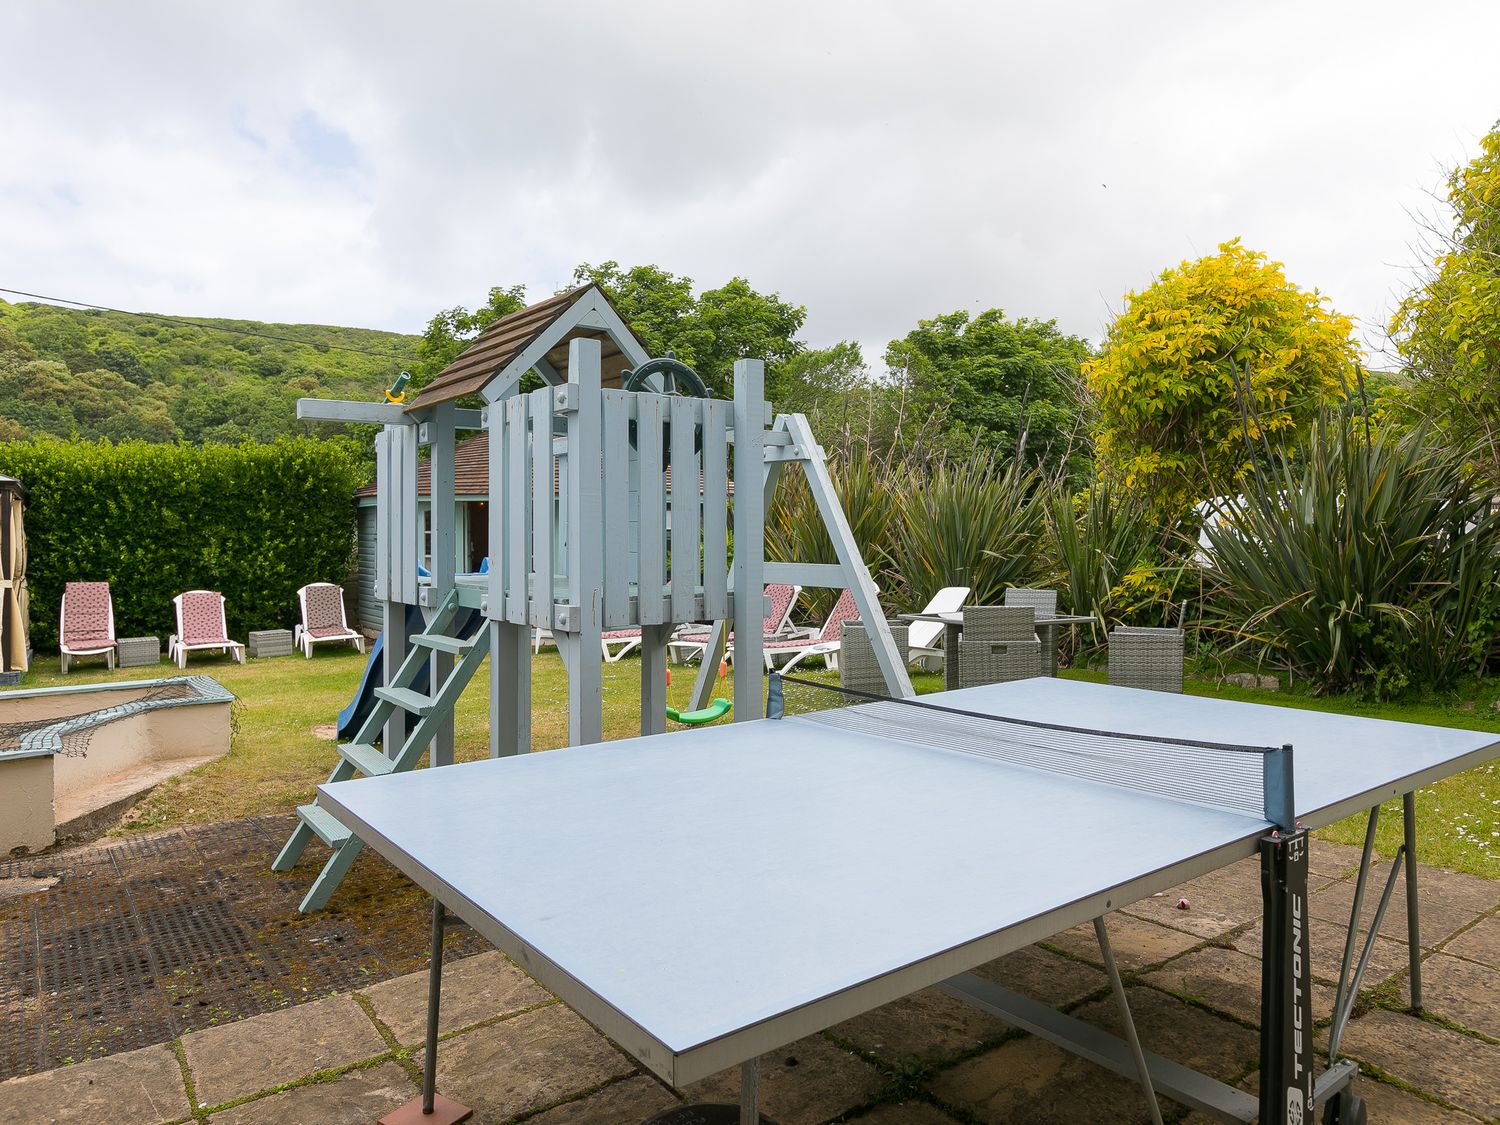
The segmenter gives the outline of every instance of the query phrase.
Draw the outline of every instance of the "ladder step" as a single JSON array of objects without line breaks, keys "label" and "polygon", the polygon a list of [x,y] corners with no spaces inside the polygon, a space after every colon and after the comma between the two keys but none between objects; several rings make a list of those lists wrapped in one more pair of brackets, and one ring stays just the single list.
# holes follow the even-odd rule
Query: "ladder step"
[{"label": "ladder step", "polygon": [[330,814],[315,804],[309,804],[297,807],[297,812],[302,821],[329,847],[338,848],[353,835],[351,831]]},{"label": "ladder step", "polygon": [[430,634],[425,633],[412,635],[409,639],[412,644],[435,650],[457,655],[461,655],[473,647],[475,642],[474,638],[465,639],[439,634]]},{"label": "ladder step", "polygon": [[339,743],[338,748],[339,756],[367,777],[383,776],[394,771],[394,763],[376,748],[362,743]]},{"label": "ladder step", "polygon": [[420,716],[425,716],[433,710],[434,700],[430,697],[409,689],[384,687],[376,687],[373,692],[377,697],[393,704],[408,712]]}]

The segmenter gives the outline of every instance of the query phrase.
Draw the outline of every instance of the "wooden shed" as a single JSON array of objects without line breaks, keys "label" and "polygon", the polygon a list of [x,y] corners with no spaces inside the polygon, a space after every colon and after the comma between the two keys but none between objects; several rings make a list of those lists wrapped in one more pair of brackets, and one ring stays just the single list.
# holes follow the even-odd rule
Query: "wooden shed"
[{"label": "wooden shed", "polygon": [[29,600],[26,576],[27,559],[24,515],[27,493],[20,480],[0,475],[0,675],[14,683],[29,667]]}]

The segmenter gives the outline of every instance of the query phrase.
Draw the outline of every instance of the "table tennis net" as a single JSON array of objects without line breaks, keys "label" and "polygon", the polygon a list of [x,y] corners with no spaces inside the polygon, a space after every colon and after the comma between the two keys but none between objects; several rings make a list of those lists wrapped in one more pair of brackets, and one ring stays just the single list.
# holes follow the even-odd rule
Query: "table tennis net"
[{"label": "table tennis net", "polygon": [[908,699],[889,698],[791,677],[781,677],[785,717],[868,735],[1064,775],[1262,819],[1266,818],[1266,756],[1282,749],[1106,731],[999,716]]}]

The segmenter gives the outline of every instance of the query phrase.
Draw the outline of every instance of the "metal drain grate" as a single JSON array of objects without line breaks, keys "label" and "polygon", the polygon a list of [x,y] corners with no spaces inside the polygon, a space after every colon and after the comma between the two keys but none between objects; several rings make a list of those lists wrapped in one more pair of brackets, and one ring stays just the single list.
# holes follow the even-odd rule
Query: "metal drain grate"
[{"label": "metal drain grate", "polygon": [[[430,916],[423,894],[376,856],[366,852],[343,884],[332,908],[315,915],[297,915],[297,904],[316,870],[316,856],[285,875],[269,872],[269,864],[292,825],[291,817],[260,817],[96,844],[64,853],[0,863],[0,880],[38,879],[39,893],[0,898],[0,1079],[169,1040],[184,1032],[276,1009],[424,968]],[[459,928],[448,937],[449,957],[487,948],[478,936]]]}]

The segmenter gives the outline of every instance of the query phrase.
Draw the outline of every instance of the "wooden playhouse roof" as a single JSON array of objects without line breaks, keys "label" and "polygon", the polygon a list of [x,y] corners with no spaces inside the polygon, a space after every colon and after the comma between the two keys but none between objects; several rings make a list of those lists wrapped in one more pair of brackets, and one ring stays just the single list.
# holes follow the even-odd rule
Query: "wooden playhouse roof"
[{"label": "wooden playhouse roof", "polygon": [[[408,412],[455,400],[477,392],[499,372],[516,360],[577,302],[592,291],[613,307],[606,294],[591,283],[546,299],[509,314],[493,322],[449,365],[428,384],[406,408]],[[602,347],[603,380],[605,385],[618,384],[621,371],[632,364],[609,334],[600,328],[577,326],[546,353],[546,361],[560,373],[566,374],[569,342],[576,337],[598,338]]]}]

